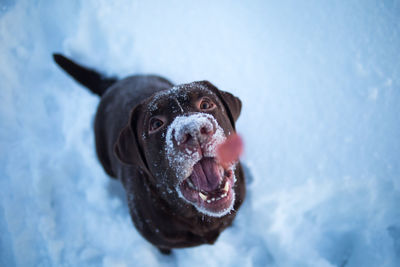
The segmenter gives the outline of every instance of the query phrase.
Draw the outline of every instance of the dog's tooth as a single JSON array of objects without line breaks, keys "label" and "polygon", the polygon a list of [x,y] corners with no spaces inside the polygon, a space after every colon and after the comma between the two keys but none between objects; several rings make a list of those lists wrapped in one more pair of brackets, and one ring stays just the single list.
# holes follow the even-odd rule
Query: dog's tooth
[{"label": "dog's tooth", "polygon": [[207,200],[207,196],[200,192],[199,191],[199,195],[203,201],[206,201]]},{"label": "dog's tooth", "polygon": [[207,200],[207,203],[211,203],[211,200]]},{"label": "dog's tooth", "polygon": [[212,198],[211,201],[215,201],[215,198]]},{"label": "dog's tooth", "polygon": [[229,188],[229,185],[227,180],[223,189],[223,191],[228,192]]}]

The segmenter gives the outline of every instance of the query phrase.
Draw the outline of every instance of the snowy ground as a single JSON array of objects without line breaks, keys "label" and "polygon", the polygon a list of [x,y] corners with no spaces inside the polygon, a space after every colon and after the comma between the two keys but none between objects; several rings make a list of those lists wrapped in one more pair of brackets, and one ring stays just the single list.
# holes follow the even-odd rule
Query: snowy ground
[{"label": "snowy ground", "polygon": [[[95,0],[79,1],[1,0],[0,8],[0,266],[321,266],[400,266],[400,1],[275,1],[167,1]],[[216,244],[175,251],[171,257],[164,256],[141,238],[132,225],[121,186],[107,177],[95,157],[92,128],[93,116],[99,100],[66,76],[52,61],[51,54],[56,50],[76,60],[110,74],[153,73],[162,75],[177,83],[208,79],[222,89],[233,92],[241,98],[244,106],[237,127],[245,140],[246,150],[243,160],[250,172],[249,193],[233,227],[224,232]]]}]

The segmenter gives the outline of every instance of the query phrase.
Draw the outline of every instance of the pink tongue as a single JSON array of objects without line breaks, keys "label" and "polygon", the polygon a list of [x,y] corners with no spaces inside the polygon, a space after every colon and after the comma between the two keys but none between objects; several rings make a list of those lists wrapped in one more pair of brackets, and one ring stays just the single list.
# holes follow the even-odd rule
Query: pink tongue
[{"label": "pink tongue", "polygon": [[218,171],[218,165],[210,158],[204,158],[195,164],[193,168],[193,172],[190,178],[197,189],[204,191],[210,192],[215,190],[218,188],[221,178]]},{"label": "pink tongue", "polygon": [[220,144],[217,148],[217,159],[218,161],[221,165],[226,167],[233,162],[238,160],[239,156],[243,153],[243,142],[241,138],[238,134],[232,134],[226,139],[224,143]]}]

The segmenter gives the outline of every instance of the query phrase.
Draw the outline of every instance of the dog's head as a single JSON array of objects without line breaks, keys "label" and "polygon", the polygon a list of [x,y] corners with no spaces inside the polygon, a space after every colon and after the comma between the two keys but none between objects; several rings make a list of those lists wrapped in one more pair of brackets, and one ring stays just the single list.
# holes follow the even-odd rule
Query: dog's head
[{"label": "dog's head", "polygon": [[[149,175],[148,180],[160,193],[166,201],[175,206],[182,202],[193,206],[199,211],[209,216],[220,217],[229,213],[233,207],[235,200],[234,184],[236,179],[234,170],[236,162],[225,168],[216,160],[216,147],[235,131],[235,122],[240,115],[241,103],[238,98],[229,93],[221,91],[207,81],[202,81],[176,86],[166,91],[161,91],[147,99],[133,109],[127,126],[122,130],[114,148],[116,155],[123,163],[131,165],[144,175]],[[133,179],[141,179],[140,176]]]}]

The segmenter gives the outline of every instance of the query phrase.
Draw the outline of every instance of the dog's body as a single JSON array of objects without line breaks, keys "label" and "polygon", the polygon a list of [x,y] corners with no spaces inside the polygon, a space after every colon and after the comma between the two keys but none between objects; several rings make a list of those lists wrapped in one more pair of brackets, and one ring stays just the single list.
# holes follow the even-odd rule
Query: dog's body
[{"label": "dog's body", "polygon": [[101,97],[95,120],[95,133],[97,154],[106,172],[112,177],[120,179],[126,191],[131,217],[138,231],[150,242],[164,252],[168,252],[173,248],[189,247],[207,243],[212,245],[223,230],[231,224],[245,196],[245,185],[241,164],[237,162],[223,168],[216,160],[215,149],[226,137],[235,132],[235,122],[240,113],[241,103],[239,99],[228,93],[219,90],[210,83],[205,81],[175,86],[166,79],[156,76],[132,76],[119,81],[113,78],[105,79],[95,72],[78,65],[60,55],[54,55],[56,62],[79,82]]}]

